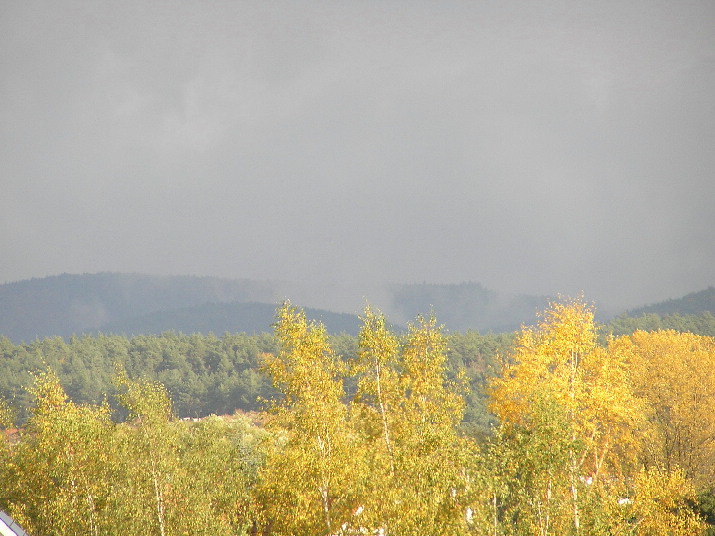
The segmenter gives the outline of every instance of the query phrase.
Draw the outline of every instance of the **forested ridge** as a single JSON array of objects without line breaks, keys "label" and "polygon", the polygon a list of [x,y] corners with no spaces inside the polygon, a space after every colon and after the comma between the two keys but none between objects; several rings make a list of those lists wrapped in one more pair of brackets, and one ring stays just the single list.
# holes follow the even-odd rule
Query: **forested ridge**
[{"label": "forested ridge", "polygon": [[[351,293],[345,288],[326,288],[305,282],[262,281],[191,276],[165,276],[117,273],[67,274],[0,284],[0,333],[16,343],[56,336],[69,337],[73,335],[104,333],[131,335],[159,334],[171,330],[188,333],[259,332],[270,331],[275,307],[288,296],[294,296],[303,307],[308,318],[324,323],[329,332],[357,334],[360,322],[355,314],[355,304],[348,305],[345,300],[331,297]],[[433,309],[449,330],[462,331],[473,329],[498,332],[514,331],[548,303],[548,298],[525,296],[511,297],[486,289],[478,283],[469,282],[460,284],[380,285],[368,292],[382,296],[381,309],[389,313],[392,322],[403,325],[419,313]],[[362,301],[358,300],[357,307],[362,307]]]},{"label": "forested ridge", "polygon": [[445,333],[434,318],[418,317],[406,331],[395,332],[382,315],[366,309],[358,337],[330,335],[289,303],[277,310],[274,334],[185,335],[178,333],[130,337],[106,335],[45,339],[17,346],[5,338],[0,340],[0,386],[4,434],[0,450],[3,491],[0,504],[34,535],[105,534],[484,534],[507,535],[706,534],[712,522],[715,455],[715,338],[671,329],[633,330],[625,335],[607,336],[628,326],[596,326],[592,308],[579,301],[552,303],[535,326],[513,334]]},{"label": "forested ridge", "polygon": [[690,293],[680,298],[667,300],[627,311],[628,316],[636,317],[649,314],[657,314],[662,316],[679,315],[699,315],[705,312],[715,313],[715,287],[711,286],[704,290]]},{"label": "forested ridge", "polygon": [[[260,410],[277,395],[268,377],[259,370],[261,356],[278,351],[279,343],[272,333],[208,335],[167,332],[159,335],[143,335],[132,337],[105,335],[71,337],[67,340],[57,337],[38,340],[32,343],[15,345],[6,338],[0,338],[0,396],[16,408],[21,422],[28,417],[34,396],[27,389],[32,385],[34,374],[47,370],[55,372],[67,394],[74,402],[98,404],[107,396],[112,401],[118,391],[113,379],[117,366],[121,366],[131,378],[147,378],[162,384],[170,395],[176,416],[191,418]],[[472,331],[448,335],[447,365],[451,375],[460,370],[465,371],[472,385],[465,426],[487,427],[490,418],[486,410],[483,387],[490,373],[494,370],[496,353],[506,353],[513,338],[512,334],[482,334]],[[346,362],[356,358],[358,350],[358,338],[345,334],[328,336],[332,347]]]},{"label": "forested ridge", "polygon": [[[0,337],[0,397],[11,402],[17,409],[21,421],[27,417],[32,398],[27,389],[32,383],[32,373],[49,369],[55,371],[71,399],[78,403],[99,403],[107,396],[112,397],[116,390],[112,382],[116,365],[121,365],[132,378],[146,377],[165,385],[172,399],[174,410],[180,417],[201,417],[213,414],[230,414],[237,410],[254,411],[264,408],[261,400],[270,400],[276,395],[267,376],[258,370],[262,354],[276,352],[279,344],[272,333],[226,333],[220,335],[167,331],[156,335],[125,336],[100,334],[39,339],[27,344],[13,344],[8,338]],[[486,410],[484,388],[488,379],[497,369],[496,356],[508,354],[515,333],[482,333],[469,331],[447,333],[446,366],[452,376],[460,370],[465,371],[471,388],[467,398],[465,426],[485,432],[493,419]],[[652,313],[637,317],[621,316],[600,327],[599,334],[602,344],[609,335],[628,335],[636,331],[672,330],[715,337],[715,317],[707,312],[699,315],[676,315],[662,316]],[[329,335],[332,345],[345,361],[353,360],[357,354],[358,342],[356,335]]]},{"label": "forested ridge", "polygon": [[[315,288],[306,283],[299,283],[190,276],[165,276],[117,273],[67,274],[0,284],[0,334],[17,343],[57,336],[67,338],[86,334],[157,335],[167,331],[208,334],[229,332],[261,333],[270,331],[275,307],[288,296],[301,296],[298,300],[309,319],[323,323],[331,334],[347,333],[357,335],[360,323],[353,306],[330,299],[331,295],[341,296],[346,289]],[[382,299],[380,306],[394,324],[403,326],[418,314],[432,310],[450,332],[476,331],[502,333],[512,332],[533,321],[534,315],[556,298],[545,296],[511,295],[487,289],[478,282],[464,282],[457,284],[398,284],[373,289]],[[664,326],[689,331],[696,328],[684,325],[680,315],[692,324],[692,318],[715,313],[715,289],[711,288],[630,311],[618,318],[625,320],[615,329],[624,334],[635,327],[626,325],[632,318],[649,317],[653,326],[653,314],[669,319]],[[619,311],[600,304],[598,321],[609,322]],[[712,318],[699,319],[698,330],[702,335],[707,328],[714,332]]]},{"label": "forested ridge", "polygon": [[[188,276],[157,276],[141,274],[98,273],[94,274],[66,274],[22,281],[0,285],[0,333],[14,342],[28,342],[49,337],[104,333],[131,335],[159,334],[165,331],[180,331],[186,333],[222,333],[227,331],[253,333],[269,332],[276,306],[283,298],[285,290],[279,282]],[[321,321],[334,333],[346,332],[357,335],[359,320],[353,315],[306,307],[308,318]]]}]

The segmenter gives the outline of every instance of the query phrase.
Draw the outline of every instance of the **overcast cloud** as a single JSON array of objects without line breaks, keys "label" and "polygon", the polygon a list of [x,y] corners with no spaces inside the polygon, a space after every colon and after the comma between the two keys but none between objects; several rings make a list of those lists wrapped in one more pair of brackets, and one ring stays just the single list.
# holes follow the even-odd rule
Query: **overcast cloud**
[{"label": "overcast cloud", "polygon": [[352,1],[22,1],[0,0],[0,283],[60,273],[115,271],[311,281],[347,294],[366,295],[377,282],[479,282],[492,289],[516,293],[575,294],[621,306],[654,302],[715,285],[715,6],[712,1]]}]

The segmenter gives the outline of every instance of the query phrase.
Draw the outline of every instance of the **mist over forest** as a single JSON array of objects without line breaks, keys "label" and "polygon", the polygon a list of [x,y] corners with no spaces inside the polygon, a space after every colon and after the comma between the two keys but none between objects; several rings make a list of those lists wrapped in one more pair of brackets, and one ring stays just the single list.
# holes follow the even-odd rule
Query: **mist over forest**
[{"label": "mist over forest", "polygon": [[11,516],[33,536],[210,534],[214,536],[473,536],[715,535],[715,218],[715,62],[715,7],[712,0],[542,0],[411,2],[100,0],[0,1],[0,519],[0,533]]},{"label": "mist over forest", "polygon": [[[380,291],[380,301],[371,301],[369,295],[346,310],[327,307],[322,293],[313,299],[305,284],[189,276],[160,276],[136,274],[100,273],[96,274],[67,274],[0,285],[0,334],[18,342],[47,337],[102,333],[134,335],[173,331],[185,333],[262,333],[271,331],[275,307],[287,299],[304,308],[309,318],[324,323],[331,333],[357,335],[360,315],[365,306],[369,305],[383,311],[393,325],[403,327],[417,316],[433,314],[450,331],[476,330],[482,333],[508,333],[533,323],[538,312],[544,310],[557,297],[518,295],[512,296],[487,289],[479,283],[387,285]],[[641,316],[648,313],[697,315],[707,311],[715,312],[715,298],[711,287],[704,291],[629,312],[629,316]],[[596,303],[597,319],[606,322],[618,315],[602,313]]]},{"label": "mist over forest", "polygon": [[1,283],[68,273],[118,273],[183,274],[290,283],[267,302],[289,298],[306,306],[356,314],[366,300],[388,311],[394,292],[384,286],[478,284],[500,296],[487,305],[494,314],[520,296],[584,295],[608,315],[712,286],[715,241],[711,240],[715,194],[713,171],[715,13],[709,0],[694,0],[682,6],[667,2],[591,1],[410,3],[236,2],[221,0],[205,5],[177,1],[39,1],[4,2],[0,10],[0,64],[2,68],[0,147]]}]

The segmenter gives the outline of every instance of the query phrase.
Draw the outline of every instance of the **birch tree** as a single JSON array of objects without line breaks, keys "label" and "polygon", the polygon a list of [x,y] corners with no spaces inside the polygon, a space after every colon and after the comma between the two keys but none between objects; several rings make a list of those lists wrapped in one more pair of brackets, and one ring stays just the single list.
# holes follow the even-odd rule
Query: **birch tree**
[{"label": "birch tree", "polygon": [[3,475],[4,492],[9,500],[9,510],[31,533],[41,535],[85,535],[96,536],[109,533],[111,512],[108,508],[111,491],[111,475],[115,462],[109,446],[113,426],[107,406],[76,405],[69,400],[56,375],[50,371],[37,374],[31,391],[35,398],[35,406],[18,443],[9,452]]},{"label": "birch tree", "polygon": [[426,534],[460,534],[467,530],[466,515],[468,504],[467,480],[468,452],[467,443],[456,433],[464,412],[464,403],[457,386],[448,382],[445,374],[446,340],[435,319],[419,317],[402,341],[388,329],[384,317],[367,308],[359,338],[359,357],[355,367],[358,377],[358,395],[352,405],[353,425],[360,430],[371,474],[362,490],[364,505],[361,522],[373,530],[397,535]]},{"label": "birch tree", "polygon": [[275,439],[273,447],[268,451],[266,465],[260,474],[259,501],[263,507],[263,529],[273,534],[334,534],[350,517],[352,512],[358,505],[355,501],[355,469],[360,450],[356,448],[348,425],[343,386],[344,367],[328,343],[324,326],[308,322],[303,312],[286,303],[276,313],[275,333],[280,345],[278,355],[265,355],[264,368],[271,376],[275,386],[282,395],[282,401],[275,406],[268,426]]},{"label": "birch tree", "polygon": [[[564,447],[567,461],[564,468],[568,481],[567,492],[570,497],[569,512],[559,511],[558,516],[569,516],[571,529],[576,534],[582,533],[582,494],[593,485],[607,485],[610,480],[603,476],[619,476],[631,460],[644,416],[642,404],[633,394],[626,368],[626,357],[615,344],[605,348],[596,345],[596,328],[592,309],[580,300],[552,304],[536,329],[524,329],[518,338],[513,355],[504,363],[501,376],[491,383],[491,407],[506,428],[519,428],[535,433],[550,429],[559,430],[563,427],[542,426],[550,420],[565,422],[566,437],[554,438],[554,448]],[[552,414],[543,415],[544,408]]]},{"label": "birch tree", "polygon": [[631,352],[631,369],[636,391],[647,403],[650,428],[649,440],[644,446],[643,452],[644,462],[650,467],[661,467],[669,471],[680,469],[701,489],[712,485],[715,478],[715,339],[688,333],[679,333],[671,330],[654,332],[638,331],[619,340],[624,349]]}]

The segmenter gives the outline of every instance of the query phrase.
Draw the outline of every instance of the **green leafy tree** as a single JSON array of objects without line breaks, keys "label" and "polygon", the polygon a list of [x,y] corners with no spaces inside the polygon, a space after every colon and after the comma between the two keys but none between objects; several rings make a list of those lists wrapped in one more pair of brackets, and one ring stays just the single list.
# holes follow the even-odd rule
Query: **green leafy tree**
[{"label": "green leafy tree", "polygon": [[113,426],[107,406],[80,406],[69,401],[55,373],[47,372],[37,376],[32,391],[36,400],[36,405],[18,444],[12,448],[3,476],[4,487],[9,500],[8,509],[33,535],[91,535],[108,534],[108,504],[111,493],[111,474],[115,462],[108,447]]},{"label": "green leafy tree", "polygon": [[146,534],[165,536],[169,534],[176,496],[176,480],[179,476],[179,434],[173,415],[170,399],[164,387],[157,382],[147,380],[131,381],[121,371],[116,381],[122,391],[119,396],[120,402],[129,412],[129,421],[119,428],[116,438],[116,445],[126,461],[122,466],[120,479],[134,484],[118,491],[115,501],[115,507],[122,515],[127,526]]},{"label": "green leafy tree", "polygon": [[568,470],[571,436],[566,414],[550,398],[535,398],[533,412],[529,426],[503,426],[496,428],[495,433],[487,442],[483,456],[474,462],[482,467],[475,467],[475,472],[482,475],[481,500],[475,503],[475,510],[479,512],[482,528],[489,527],[489,534],[528,535],[570,534],[572,522],[569,513],[571,509],[570,482]]},{"label": "green leafy tree", "polygon": [[214,418],[193,426],[175,418],[168,393],[161,384],[148,380],[131,381],[120,375],[118,381],[123,390],[120,395],[121,401],[129,411],[128,421],[119,426],[115,438],[115,447],[121,455],[118,480],[126,484],[113,495],[113,507],[119,531],[163,536],[186,534],[225,535],[246,532],[250,523],[250,488],[255,477],[250,477],[249,467],[252,463],[245,444],[222,419]]}]

